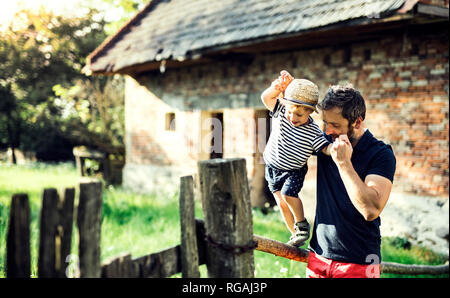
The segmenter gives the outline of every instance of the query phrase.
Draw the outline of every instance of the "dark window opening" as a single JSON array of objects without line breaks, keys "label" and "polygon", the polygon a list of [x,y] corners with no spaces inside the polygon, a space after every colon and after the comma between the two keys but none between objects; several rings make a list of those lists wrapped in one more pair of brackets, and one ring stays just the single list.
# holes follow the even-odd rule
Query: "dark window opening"
[{"label": "dark window opening", "polygon": [[165,120],[165,130],[168,131],[175,131],[176,129],[176,122],[175,113],[166,113]]},{"label": "dark window opening", "polygon": [[371,51],[370,49],[366,49],[364,52],[364,60],[367,61],[371,60]]},{"label": "dark window opening", "polygon": [[350,63],[351,61],[352,56],[352,52],[351,48],[347,48],[344,52],[344,63]]},{"label": "dark window opening", "polygon": [[325,65],[330,66],[331,62],[331,58],[330,55],[326,55],[324,58],[324,63]]},{"label": "dark window opening", "polygon": [[223,113],[212,113],[212,122],[211,129],[213,133],[213,137],[211,139],[211,148],[210,159],[219,158],[223,158],[223,134],[224,130],[223,127]]}]

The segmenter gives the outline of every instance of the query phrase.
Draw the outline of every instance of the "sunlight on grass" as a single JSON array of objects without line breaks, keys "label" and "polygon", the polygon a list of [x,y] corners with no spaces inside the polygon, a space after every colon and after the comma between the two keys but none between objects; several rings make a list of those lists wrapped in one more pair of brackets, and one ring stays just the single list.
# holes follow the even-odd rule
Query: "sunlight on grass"
[{"label": "sunlight on grass", "polygon": [[102,258],[110,257],[128,251],[135,257],[151,253],[178,244],[180,237],[178,202],[178,197],[164,198],[159,198],[154,195],[135,194],[125,191],[121,188],[117,189],[110,188],[104,191],[102,231]]}]

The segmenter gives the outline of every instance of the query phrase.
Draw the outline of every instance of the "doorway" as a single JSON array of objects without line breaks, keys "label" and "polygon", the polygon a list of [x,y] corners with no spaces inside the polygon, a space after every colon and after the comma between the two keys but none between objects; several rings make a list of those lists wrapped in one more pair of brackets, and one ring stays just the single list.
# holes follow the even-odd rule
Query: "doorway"
[{"label": "doorway", "polygon": [[221,158],[223,158],[223,145],[224,137],[223,132],[224,134],[223,121],[223,112],[213,112],[215,113],[211,113],[211,133],[212,131],[211,146],[210,159]]}]

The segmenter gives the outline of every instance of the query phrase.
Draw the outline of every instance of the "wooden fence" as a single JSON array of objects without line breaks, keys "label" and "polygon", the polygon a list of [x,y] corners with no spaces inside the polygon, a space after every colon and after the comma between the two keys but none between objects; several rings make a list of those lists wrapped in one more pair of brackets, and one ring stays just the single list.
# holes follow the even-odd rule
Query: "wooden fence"
[{"label": "wooden fence", "polygon": [[[183,277],[200,277],[199,265],[207,264],[208,277],[238,277],[243,278],[254,277],[254,249],[301,262],[307,262],[308,251],[253,234],[253,226],[245,159],[216,159],[198,162],[199,181],[204,221],[195,218],[194,209],[194,182],[191,176],[180,177],[180,210],[181,244],[158,252],[136,258],[127,253],[100,263],[100,245],[102,202],[102,185],[98,180],[84,179],[79,183],[79,199],[77,208],[74,208],[75,192],[74,188],[67,188],[61,195],[54,189],[44,189],[41,212],[38,263],[38,277],[67,277],[68,267],[67,261],[71,251],[72,227],[75,217],[78,228],[79,240],[78,256],[79,260],[79,277],[167,277],[181,272]],[[28,196],[24,194],[15,194],[12,198],[7,239],[6,270],[7,277],[30,277],[30,210]],[[434,266],[410,265],[382,262],[381,269],[383,273],[412,274],[449,274],[449,264]]]}]

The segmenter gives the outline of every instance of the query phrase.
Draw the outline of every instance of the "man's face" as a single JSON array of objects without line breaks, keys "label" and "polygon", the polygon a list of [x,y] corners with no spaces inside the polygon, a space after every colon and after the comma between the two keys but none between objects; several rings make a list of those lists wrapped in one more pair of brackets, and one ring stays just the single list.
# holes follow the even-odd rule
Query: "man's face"
[{"label": "man's face", "polygon": [[333,108],[328,110],[323,110],[322,113],[323,120],[326,126],[325,133],[330,136],[331,136],[333,141],[340,135],[346,134],[351,142],[354,137],[354,124],[349,124],[349,121],[342,116],[342,109],[338,107]]}]

